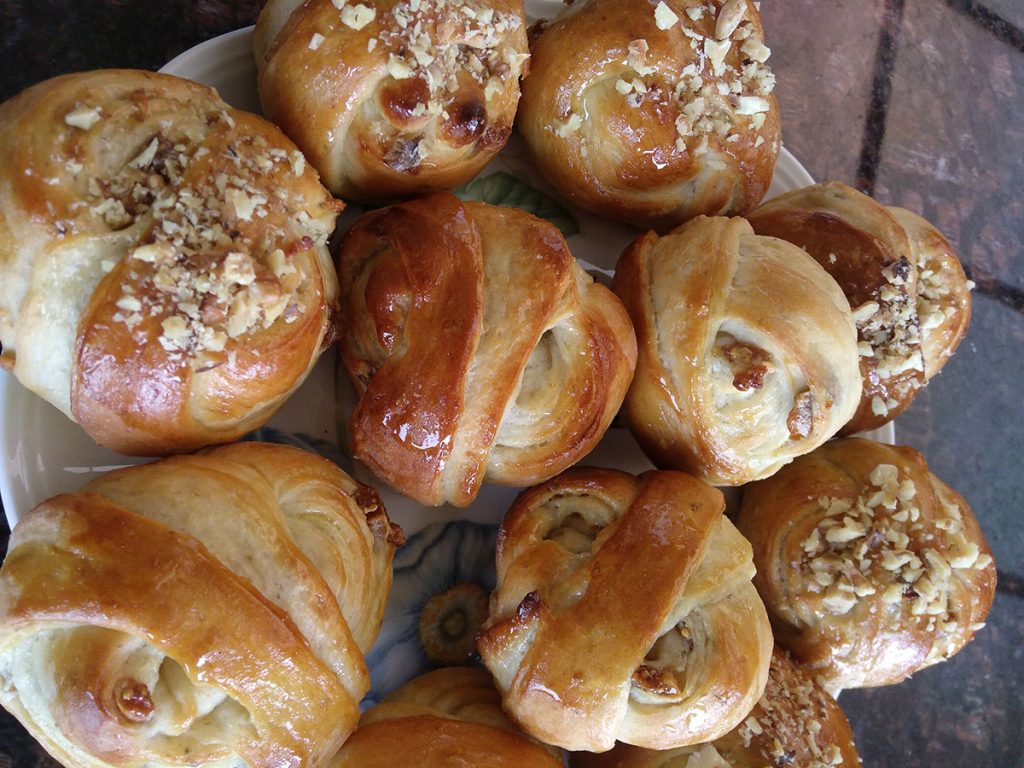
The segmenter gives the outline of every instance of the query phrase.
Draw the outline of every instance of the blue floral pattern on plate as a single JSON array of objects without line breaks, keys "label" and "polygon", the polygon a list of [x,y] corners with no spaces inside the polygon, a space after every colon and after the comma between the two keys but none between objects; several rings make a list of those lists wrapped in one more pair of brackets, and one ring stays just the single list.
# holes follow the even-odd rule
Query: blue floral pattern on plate
[{"label": "blue floral pattern on plate", "polygon": [[471,663],[475,636],[486,616],[488,598],[495,585],[494,555],[497,527],[466,521],[452,521],[428,526],[411,537],[397,552],[394,561],[394,581],[379,636],[367,659],[371,672],[372,688],[362,708],[370,707],[389,692],[420,674],[436,667]]}]

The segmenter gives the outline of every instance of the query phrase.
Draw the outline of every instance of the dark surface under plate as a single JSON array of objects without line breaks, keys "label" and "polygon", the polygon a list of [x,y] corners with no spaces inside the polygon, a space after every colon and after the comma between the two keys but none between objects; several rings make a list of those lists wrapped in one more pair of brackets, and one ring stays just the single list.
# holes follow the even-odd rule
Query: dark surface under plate
[{"label": "dark surface under plate", "polygon": [[[883,202],[913,208],[937,224],[956,246],[977,286],[971,330],[960,351],[897,424],[897,440],[923,450],[934,472],[969,499],[995,551],[1001,581],[987,628],[959,656],[896,687],[846,692],[841,696],[867,767],[1019,768],[1024,765],[1024,530],[1016,518],[1024,504],[1021,383],[1024,379],[1024,11],[1023,0],[765,0],[762,10],[782,110],[785,144],[818,180],[835,179],[854,184]],[[156,68],[195,43],[253,22],[260,3],[109,0],[74,2],[0,0],[0,101],[24,87],[59,73],[103,67]],[[0,768],[53,764],[6,713],[0,713]]]}]

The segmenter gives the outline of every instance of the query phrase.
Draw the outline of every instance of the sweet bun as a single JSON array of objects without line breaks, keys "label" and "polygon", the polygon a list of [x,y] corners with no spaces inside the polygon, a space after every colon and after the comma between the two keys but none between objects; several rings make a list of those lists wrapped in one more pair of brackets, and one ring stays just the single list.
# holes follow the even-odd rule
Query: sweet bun
[{"label": "sweet bun", "polygon": [[331,763],[331,768],[391,768],[395,766],[428,766],[457,765],[478,768],[560,768],[563,764],[561,751],[533,741],[519,731],[502,711],[500,698],[488,674],[476,668],[448,667],[429,672],[400,687],[363,715],[358,729]]},{"label": "sweet bun", "polygon": [[606,288],[594,282],[575,261],[556,227],[519,210],[465,202],[443,193],[366,214],[347,233],[340,250],[338,271],[346,307],[340,353],[360,398],[351,416],[350,438],[354,455],[391,486],[423,504],[470,504],[484,481],[520,487],[543,481],[576,462],[596,445],[620,406],[635,365],[635,343],[630,322],[619,300]]},{"label": "sweet bun", "polygon": [[738,725],[758,700],[765,686],[772,644],[768,619],[750,581],[753,571],[749,545],[725,517],[721,492],[684,473],[652,471],[637,477],[616,470],[576,469],[521,494],[504,519],[497,543],[497,588],[492,596],[490,616],[477,640],[480,653],[501,691],[506,711],[533,737],[571,750],[608,751],[618,741],[662,750],[717,738]]},{"label": "sweet bun", "polygon": [[0,701],[56,759],[68,766],[180,765],[324,766],[357,723],[359,701],[370,686],[363,655],[376,638],[391,580],[391,558],[402,531],[391,524],[375,493],[324,459],[287,446],[241,443],[198,454],[122,470],[97,478],[78,493],[59,495],[34,508],[15,528],[0,580]]},{"label": "sweet bun", "polygon": [[325,245],[341,205],[330,197],[295,147],[277,128],[258,117],[231,109],[210,89],[177,78],[134,70],[108,70],[59,77],[34,86],[0,106],[0,261],[5,277],[0,288],[0,334],[4,362],[22,383],[79,423],[99,443],[122,453],[152,455],[182,452],[234,439],[266,422],[309,372],[332,333],[338,283]]},{"label": "sweet bun", "polygon": [[641,227],[653,226],[663,232],[697,215],[735,215],[754,208],[769,188],[780,144],[779,112],[773,93],[774,77],[764,62],[769,57],[756,4],[750,0],[730,0],[697,6],[677,0],[655,3],[644,0],[591,0],[575,3],[550,25],[533,45],[529,76],[524,81],[518,124],[540,170],[552,185],[582,209]]},{"label": "sweet bun", "polygon": [[746,488],[737,525],[753,544],[757,575],[754,581],[771,615],[776,641],[831,690],[893,684],[958,652],[983,624],[994,597],[996,570],[988,545],[967,502],[930,472],[923,457],[912,449],[852,438],[833,441],[797,460],[771,478]]},{"label": "sweet bun", "polygon": [[861,763],[847,718],[838,704],[811,676],[794,664],[785,652],[777,648],[773,654],[765,693],[741,725],[713,742],[665,751],[654,751],[621,744],[605,754],[574,753],[570,763],[573,768],[756,768],[795,766],[802,768],[860,768]]},{"label": "sweet bun", "polygon": [[260,96],[265,113],[297,143],[334,193],[344,199],[376,203],[452,188],[474,177],[504,145],[510,134],[519,98],[519,80],[529,60],[523,0],[269,0],[259,17],[254,38]]},{"label": "sweet bun", "polygon": [[818,261],[840,284],[853,310],[860,340],[863,393],[857,413],[844,430],[844,435],[875,428],[896,417],[908,407],[927,380],[936,374],[963,338],[970,318],[969,285],[952,247],[931,224],[904,209],[888,208],[852,188],[833,180],[787,193],[762,205],[748,217],[758,234],[779,237],[800,246]]},{"label": "sweet bun", "polygon": [[774,238],[756,236],[744,219],[699,217],[661,238],[652,232],[635,240],[620,259],[612,285],[632,317],[638,341],[638,366],[626,400],[627,421],[643,449],[658,466],[684,469],[716,484],[737,485],[770,475],[797,456],[809,452],[835,434],[854,415],[861,389],[855,326],[846,299],[834,280],[800,249]]}]

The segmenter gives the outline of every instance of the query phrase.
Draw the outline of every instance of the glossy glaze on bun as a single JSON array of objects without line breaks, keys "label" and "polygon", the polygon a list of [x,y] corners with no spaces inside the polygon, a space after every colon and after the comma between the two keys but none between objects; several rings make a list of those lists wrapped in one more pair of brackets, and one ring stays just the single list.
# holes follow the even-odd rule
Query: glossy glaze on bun
[{"label": "glossy glaze on bun", "polygon": [[774,77],[765,63],[768,57],[756,4],[750,0],[728,0],[697,5],[680,0],[652,3],[642,0],[579,0],[545,29],[533,46],[530,73],[525,80],[518,124],[542,175],[574,204],[600,216],[666,231],[697,215],[737,215],[754,208],[769,188],[780,144],[778,109],[773,95]]},{"label": "glossy glaze on bun", "polygon": [[57,496],[36,507],[16,526],[0,577],[0,702],[64,765],[97,768],[131,765],[208,766],[324,766],[357,724],[360,701],[370,686],[364,657],[377,635],[391,581],[391,559],[403,532],[391,524],[375,492],[353,480],[328,460],[291,447],[247,442],[113,472],[95,479],[79,492]]},{"label": "glossy glaze on bun", "polygon": [[724,516],[723,494],[702,481],[680,472],[651,471],[637,477],[617,470],[576,468],[521,494],[504,519],[498,541],[496,587],[487,624],[478,637],[478,648],[501,693],[506,711],[532,736],[570,750],[607,751],[620,741],[656,750],[713,740],[732,729],[749,713],[764,689],[771,653],[771,634],[766,613],[750,581],[753,571],[749,544]]},{"label": "glossy glaze on bun", "polygon": [[737,524],[753,545],[757,575],[754,581],[771,615],[776,641],[831,690],[896,684],[922,668],[943,661],[959,651],[983,625],[995,594],[996,570],[988,545],[966,500],[930,472],[923,456],[913,449],[851,438],[832,441],[789,465],[773,477],[746,487]]},{"label": "glossy glaze on bun", "polygon": [[638,367],[626,399],[626,416],[639,444],[658,466],[687,470],[715,484],[737,485],[769,476],[795,457],[810,451],[837,433],[856,411],[861,389],[855,327],[848,303],[836,282],[802,250],[779,239],[756,236],[745,219],[700,217],[660,238],[652,232],[636,240],[620,258],[613,283],[634,321],[638,344]]},{"label": "glossy glaze on bun", "polygon": [[377,204],[454,187],[473,178],[505,144],[511,132],[520,93],[519,80],[529,67],[523,0],[348,0],[270,0],[261,12],[254,36],[261,102],[265,111],[300,147],[334,193],[343,199]]},{"label": "glossy glaze on bun", "polygon": [[133,70],[106,70],[59,77],[34,86],[0,106],[0,262],[5,278],[0,286],[0,334],[4,361],[22,383],[79,423],[97,442],[120,453],[150,455],[187,452],[206,445],[230,441],[265,423],[304,379],[333,335],[338,283],[325,245],[341,205],[331,198],[295,146],[277,128],[259,117],[231,109],[213,90],[179,78]]},{"label": "glossy glaze on bun", "polygon": [[423,504],[470,504],[484,481],[522,487],[547,479],[575,463],[597,444],[620,406],[635,365],[635,339],[622,302],[581,270],[556,226],[518,210],[459,200],[443,193],[368,213],[351,228],[341,246],[338,271],[346,308],[340,354],[360,398],[351,416],[350,438],[354,455],[394,488]]}]

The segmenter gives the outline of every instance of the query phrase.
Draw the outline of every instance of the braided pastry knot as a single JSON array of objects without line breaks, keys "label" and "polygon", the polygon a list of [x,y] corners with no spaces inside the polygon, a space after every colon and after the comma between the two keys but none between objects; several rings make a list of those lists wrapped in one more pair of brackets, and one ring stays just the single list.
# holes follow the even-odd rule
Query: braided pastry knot
[{"label": "braided pastry knot", "polygon": [[0,700],[63,765],[79,767],[248,765],[252,767],[323,766],[357,724],[359,701],[370,685],[363,655],[376,637],[391,579],[390,562],[402,531],[391,524],[374,491],[355,482],[327,460],[284,446],[245,443],[120,471],[95,480],[78,493],[61,495],[38,505],[15,529],[0,580]]},{"label": "braided pastry knot", "polygon": [[426,505],[471,503],[484,480],[522,487],[554,476],[590,451],[602,436],[621,403],[635,364],[635,343],[630,322],[619,300],[577,266],[557,228],[521,211],[459,200],[443,193],[367,214],[347,233],[341,248],[338,270],[348,314],[340,351],[360,398],[350,420],[353,454],[399,491]]},{"label": "braided pastry knot", "polygon": [[996,571],[989,547],[967,502],[930,472],[922,455],[912,449],[852,438],[833,441],[745,491],[738,525],[752,543],[758,572],[755,583],[771,615],[777,641],[833,691],[898,683],[921,668],[943,661],[959,651],[983,625],[995,593]]},{"label": "braided pastry knot", "polygon": [[295,140],[335,194],[347,199],[376,203],[451,188],[473,178],[505,144],[511,132],[519,97],[519,80],[529,60],[523,0],[269,0],[258,19],[254,38],[260,97],[265,113]]},{"label": "braided pastry knot", "polygon": [[905,209],[888,207],[841,183],[832,181],[793,191],[765,203],[750,215],[750,223],[759,234],[779,237],[802,247],[837,280],[851,305],[858,330],[863,387],[859,409],[843,431],[846,435],[875,428],[902,414],[928,380],[937,374],[965,336],[970,317],[969,283],[951,244],[927,221]]},{"label": "braided pastry knot", "polygon": [[479,649],[503,696],[505,708],[531,735],[568,749],[601,752],[611,749],[616,740],[653,749],[667,749],[717,738],[739,724],[764,690],[773,645],[768,618],[750,580],[754,573],[749,545],[725,517],[722,493],[684,473],[653,471],[637,477],[613,470],[576,469],[521,494],[502,523],[497,554],[498,587],[492,597],[491,615],[478,640]]},{"label": "braided pastry knot", "polygon": [[186,452],[205,445],[233,440],[268,420],[314,365],[331,329],[338,288],[325,243],[341,205],[332,200],[293,144],[275,127],[260,118],[231,109],[212,90],[178,78],[130,70],[110,70],[61,77],[34,86],[0,107],[0,265],[6,277],[0,285],[0,335],[4,361],[24,384],[78,422],[97,442],[123,453],[150,455]]},{"label": "braided pastry knot", "polygon": [[770,475],[797,456],[809,452],[835,434],[855,412],[861,391],[856,332],[848,303],[836,282],[803,251],[779,239],[756,236],[744,219],[699,217],[660,239],[653,232],[636,240],[620,259],[612,287],[625,303],[636,328],[639,350],[637,371],[625,402],[630,426],[644,450],[658,465],[690,471],[716,484],[737,485]]},{"label": "braided pastry knot", "polygon": [[603,216],[665,231],[697,215],[739,215],[755,207],[769,188],[781,141],[773,75],[765,63],[771,51],[764,45],[760,15],[753,0],[716,0],[700,5],[674,0],[656,3],[645,0],[592,0],[572,5],[544,31],[533,45],[529,76],[524,79],[519,127],[545,177],[577,206]]},{"label": "braided pastry knot", "polygon": [[561,750],[534,742],[519,731],[502,711],[500,697],[487,673],[476,668],[448,667],[425,674],[400,687],[363,715],[358,729],[331,764],[331,768],[391,768],[395,766],[414,766],[464,765],[479,768],[561,768],[563,763]]}]

